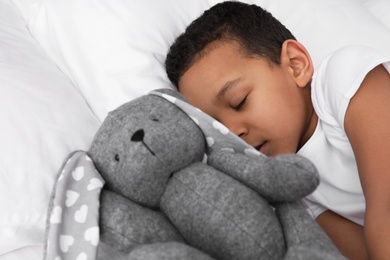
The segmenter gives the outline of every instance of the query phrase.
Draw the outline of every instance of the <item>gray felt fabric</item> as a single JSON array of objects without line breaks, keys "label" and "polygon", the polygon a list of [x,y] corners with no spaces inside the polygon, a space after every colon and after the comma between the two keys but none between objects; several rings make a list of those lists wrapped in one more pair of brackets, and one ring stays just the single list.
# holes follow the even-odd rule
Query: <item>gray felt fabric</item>
[{"label": "gray felt fabric", "polygon": [[188,260],[215,260],[207,254],[185,244],[174,242],[169,243],[158,243],[141,246],[135,249],[129,256],[128,260]]},{"label": "gray felt fabric", "polygon": [[[183,242],[183,239],[176,229],[166,217],[166,216],[159,211],[157,211],[144,207],[108,190],[103,190],[101,195],[100,226],[101,240],[112,247],[122,252],[127,253],[134,249],[137,246],[156,242],[173,241]],[[118,240],[121,240],[121,243],[114,243]]]},{"label": "gray felt fabric", "polygon": [[329,237],[324,235],[324,231],[320,227],[303,209],[303,206],[298,202],[287,202],[285,203],[276,204],[276,214],[280,220],[285,233],[285,237],[289,249],[290,249],[286,257],[288,259],[313,259],[336,260],[347,259],[341,255],[335,246],[331,241]]},{"label": "gray felt fabric", "polygon": [[306,159],[297,155],[285,155],[274,158],[260,156],[254,157],[222,150],[213,154],[209,158],[208,163],[223,172],[239,180],[256,191],[270,202],[293,201],[300,199],[309,194],[316,188],[319,183],[319,177],[313,165]]},{"label": "gray felt fabric", "polygon": [[161,201],[161,207],[188,242],[197,247],[209,253],[217,259],[253,259],[257,256],[263,256],[256,259],[280,259],[285,249],[283,234],[280,224],[268,203],[253,191],[232,178],[205,164],[200,163],[191,165],[191,169],[186,168],[184,172],[178,172],[173,176]]},{"label": "gray felt fabric", "polygon": [[[193,121],[188,118],[184,112],[171,103],[154,95],[147,95],[125,104],[110,113],[96,135],[89,153],[94,162],[97,169],[106,181],[106,188],[116,192],[142,205],[153,207],[157,207],[159,200],[165,188],[165,184],[171,173],[193,162],[202,160],[204,155],[204,136]],[[142,140],[138,138],[132,139],[140,131],[144,132]],[[191,133],[191,138],[188,138],[188,133]]]}]

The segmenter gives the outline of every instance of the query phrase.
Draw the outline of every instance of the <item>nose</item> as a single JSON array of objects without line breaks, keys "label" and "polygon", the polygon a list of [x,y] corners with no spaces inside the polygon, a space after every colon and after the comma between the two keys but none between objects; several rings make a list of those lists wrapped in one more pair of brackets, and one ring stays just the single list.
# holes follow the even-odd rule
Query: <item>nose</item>
[{"label": "nose", "polygon": [[138,142],[143,141],[144,136],[144,132],[141,128],[140,130],[138,130],[132,135],[131,140],[131,141]]},{"label": "nose", "polygon": [[244,138],[248,133],[248,131],[247,127],[243,126],[245,125],[237,121],[233,120],[228,122],[223,122],[224,125],[233,133],[242,138]]}]

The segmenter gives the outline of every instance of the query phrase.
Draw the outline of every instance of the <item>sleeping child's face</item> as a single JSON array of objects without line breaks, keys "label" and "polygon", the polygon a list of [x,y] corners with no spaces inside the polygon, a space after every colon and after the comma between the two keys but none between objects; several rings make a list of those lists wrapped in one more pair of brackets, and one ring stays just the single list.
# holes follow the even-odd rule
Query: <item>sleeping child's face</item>
[{"label": "sleeping child's face", "polygon": [[304,84],[297,80],[297,70],[291,66],[292,58],[283,57],[283,50],[281,57],[281,65],[272,64],[264,58],[258,57],[247,57],[240,51],[240,47],[235,41],[215,43],[204,52],[203,56],[192,65],[179,80],[179,90],[187,99],[192,104],[221,122],[232,131],[261,152],[269,156],[274,156],[287,153],[295,153],[308,139],[314,131],[316,125],[313,121],[313,108],[311,104],[309,81]]}]

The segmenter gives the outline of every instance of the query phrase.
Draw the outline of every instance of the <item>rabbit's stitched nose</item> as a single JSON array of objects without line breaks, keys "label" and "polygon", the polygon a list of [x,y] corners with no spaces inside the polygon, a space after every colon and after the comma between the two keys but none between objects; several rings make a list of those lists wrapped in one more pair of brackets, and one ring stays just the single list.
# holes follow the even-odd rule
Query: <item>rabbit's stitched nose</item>
[{"label": "rabbit's stitched nose", "polygon": [[131,141],[140,142],[138,141],[143,141],[144,136],[144,132],[141,128],[140,130],[138,130],[132,135],[131,140]]}]

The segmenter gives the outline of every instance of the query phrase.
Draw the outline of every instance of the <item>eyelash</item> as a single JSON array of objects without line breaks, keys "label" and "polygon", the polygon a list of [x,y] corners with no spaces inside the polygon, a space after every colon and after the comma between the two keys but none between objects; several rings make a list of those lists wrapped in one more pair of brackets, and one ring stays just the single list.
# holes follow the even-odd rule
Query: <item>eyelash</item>
[{"label": "eyelash", "polygon": [[233,108],[235,111],[239,111],[244,105],[247,99],[247,96],[245,96],[241,102],[236,106]]}]

